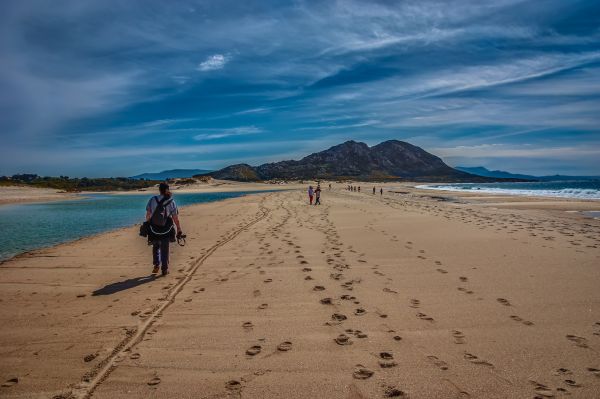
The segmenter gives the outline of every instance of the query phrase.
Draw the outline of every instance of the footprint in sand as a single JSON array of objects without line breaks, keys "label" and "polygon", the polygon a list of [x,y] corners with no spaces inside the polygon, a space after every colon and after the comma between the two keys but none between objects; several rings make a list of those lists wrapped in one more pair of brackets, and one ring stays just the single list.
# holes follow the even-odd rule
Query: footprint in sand
[{"label": "footprint in sand", "polygon": [[458,287],[457,289],[462,292],[466,293],[467,294],[472,294],[475,293],[471,290],[469,290],[463,287]]},{"label": "footprint in sand", "polygon": [[353,343],[349,336],[348,336],[345,334],[341,334],[333,340],[339,345],[350,345]]},{"label": "footprint in sand", "polygon": [[459,279],[461,282],[467,282],[468,280],[468,278],[463,276],[460,276]]},{"label": "footprint in sand", "polygon": [[383,288],[383,292],[392,293],[397,294],[397,291],[392,290],[386,287],[387,288]]},{"label": "footprint in sand", "polygon": [[416,299],[410,299],[410,304],[409,306],[413,308],[419,308],[420,306],[420,300]]},{"label": "footprint in sand", "polygon": [[308,272],[312,271],[312,268],[310,268],[306,267],[301,270],[304,272]]},{"label": "footprint in sand", "polygon": [[503,298],[497,298],[497,301],[501,304],[505,306],[511,306],[511,304],[507,299]]},{"label": "footprint in sand", "polygon": [[364,366],[358,363],[355,367],[353,374],[353,378],[362,380],[367,379],[373,376],[374,372],[368,369]]},{"label": "footprint in sand", "polygon": [[197,293],[204,292],[205,290],[205,288],[197,288],[193,290],[193,293]]},{"label": "footprint in sand", "polygon": [[320,301],[321,304],[327,305],[331,305],[333,303],[331,298],[327,297],[328,298],[322,298]]},{"label": "footprint in sand", "polygon": [[567,385],[571,387],[580,387],[581,385],[575,381],[570,379],[565,379],[564,382]]},{"label": "footprint in sand", "polygon": [[442,360],[441,360],[436,356],[432,355],[428,355],[427,358],[428,360],[434,364],[434,365],[442,370],[448,370],[448,366],[446,362]]},{"label": "footprint in sand", "polygon": [[584,348],[588,348],[587,339],[574,335],[569,334],[565,336],[567,337],[566,338],[574,343],[575,343],[576,346]]},{"label": "footprint in sand", "polygon": [[389,398],[406,398],[408,397],[406,393],[401,390],[396,388],[396,387],[391,386],[387,386],[384,390],[384,397]]},{"label": "footprint in sand", "polygon": [[97,353],[92,353],[94,354],[89,354],[84,357],[84,362],[90,362],[94,360],[99,354]]},{"label": "footprint in sand", "polygon": [[338,313],[334,313],[333,315],[332,313],[331,319],[334,321],[340,322],[346,320],[347,318],[347,316]]},{"label": "footprint in sand", "polygon": [[253,327],[253,323],[249,321],[242,323],[242,327],[246,330],[251,330]]},{"label": "footprint in sand", "polygon": [[488,366],[493,368],[493,364],[479,358],[471,353],[465,352],[464,355],[464,359],[474,364]]},{"label": "footprint in sand", "polygon": [[448,271],[444,269],[438,268],[435,270],[439,272],[439,273],[446,274],[448,273]]},{"label": "footprint in sand", "polygon": [[345,331],[352,334],[356,337],[362,339],[366,338],[369,336],[365,333],[364,333],[360,330],[355,330],[349,329]]},{"label": "footprint in sand", "polygon": [[304,280],[310,281],[311,280],[315,280],[309,275],[305,277],[304,276]]},{"label": "footprint in sand", "polygon": [[357,308],[356,310],[355,308],[354,315],[359,316],[361,316],[367,313],[367,311],[365,309],[361,308]]},{"label": "footprint in sand", "polygon": [[552,372],[552,374],[557,376],[564,375],[572,375],[572,371],[566,368],[558,368]]},{"label": "footprint in sand", "polygon": [[161,379],[157,376],[151,379],[151,380],[146,383],[151,386],[155,386],[161,383]]},{"label": "footprint in sand", "polygon": [[267,278],[269,279],[265,279],[264,282],[265,283],[269,283],[273,281],[271,278]]},{"label": "footprint in sand", "polygon": [[534,390],[537,395],[535,398],[552,398],[555,396],[553,390],[547,386],[543,384],[530,380],[529,382],[534,385]]},{"label": "footprint in sand", "polygon": [[284,352],[292,349],[292,342],[288,341],[284,341],[277,346],[277,350]]},{"label": "footprint in sand", "polygon": [[268,304],[264,303],[260,305],[259,304],[258,309],[261,309],[262,310],[267,308],[268,306]]},{"label": "footprint in sand", "polygon": [[138,353],[134,353],[130,355],[130,359],[135,360],[139,359],[141,356],[142,355]]},{"label": "footprint in sand", "polygon": [[261,295],[261,291],[259,290],[254,290],[253,292],[253,296],[256,297],[260,296]]},{"label": "footprint in sand", "polygon": [[430,321],[434,321],[435,320],[431,317],[426,315],[427,314],[421,313],[420,312],[416,314],[416,317],[422,320]]},{"label": "footprint in sand", "polygon": [[600,369],[589,367],[588,366],[587,371],[588,371],[594,375],[596,377],[600,378]]},{"label": "footprint in sand", "polygon": [[321,291],[325,290],[325,287],[324,286],[316,285],[318,286],[314,286],[313,290],[316,291]]},{"label": "footprint in sand", "polygon": [[381,352],[379,353],[380,361],[379,359],[379,364],[381,368],[389,368],[397,366],[397,364],[394,360],[393,355],[389,352]]},{"label": "footprint in sand", "polygon": [[242,387],[241,383],[239,381],[233,380],[231,380],[227,382],[225,386],[226,389],[233,392],[237,392],[241,391]]},{"label": "footprint in sand", "polygon": [[452,332],[452,336],[455,344],[464,344],[466,343],[465,336],[461,331],[457,330],[453,330]]},{"label": "footprint in sand", "polygon": [[1,386],[1,387],[6,388],[16,385],[19,381],[18,377],[13,377],[4,382]]},{"label": "footprint in sand", "polygon": [[246,350],[246,355],[250,356],[251,357],[256,355],[260,353],[262,349],[263,348],[259,345],[255,345]]}]

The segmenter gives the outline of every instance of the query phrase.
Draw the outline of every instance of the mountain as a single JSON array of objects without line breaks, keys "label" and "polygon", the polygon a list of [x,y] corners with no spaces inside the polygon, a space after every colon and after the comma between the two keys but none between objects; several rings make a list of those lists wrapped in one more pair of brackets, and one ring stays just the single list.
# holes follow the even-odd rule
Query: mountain
[{"label": "mountain", "polygon": [[539,179],[535,176],[520,174],[514,174],[509,172],[498,170],[491,171],[484,167],[468,167],[457,166],[455,169],[479,176],[489,177],[496,178],[512,178],[519,179],[536,180]]},{"label": "mountain", "polygon": [[130,177],[131,179],[158,180],[166,180],[170,178],[187,178],[191,177],[195,175],[204,174],[210,172],[210,170],[194,169],[174,169],[172,170],[166,170],[161,172],[151,173],[145,173]]},{"label": "mountain", "polygon": [[296,180],[309,179],[401,180],[424,181],[452,181],[461,182],[466,181],[481,182],[498,180],[474,175],[454,169],[445,164],[441,159],[416,146],[397,140],[389,140],[372,147],[360,142],[349,141],[332,147],[324,151],[311,154],[299,160],[290,160],[273,163],[269,163],[254,167],[246,164],[233,165],[217,171],[203,174],[218,179],[245,181],[280,179]]},{"label": "mountain", "polygon": [[491,171],[484,167],[466,167],[458,166],[454,168],[475,175],[494,178],[506,178],[530,180],[547,181],[583,180],[600,180],[600,176],[572,176],[560,175],[538,176],[520,174],[516,174],[504,171],[496,170]]}]

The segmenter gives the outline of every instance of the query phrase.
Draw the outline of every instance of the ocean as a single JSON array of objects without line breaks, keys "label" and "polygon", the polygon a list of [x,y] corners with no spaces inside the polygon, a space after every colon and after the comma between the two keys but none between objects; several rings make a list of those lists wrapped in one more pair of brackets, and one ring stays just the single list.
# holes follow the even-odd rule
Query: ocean
[{"label": "ocean", "polygon": [[[6,205],[0,206],[0,217],[2,227],[0,231],[0,261],[30,250],[46,247],[142,222],[145,216],[145,207],[151,195],[146,194],[132,195],[82,194],[80,199],[53,202]],[[174,198],[179,207],[193,204],[211,202],[248,195],[256,192],[202,193],[175,194]]]},{"label": "ocean", "polygon": [[476,192],[494,194],[525,196],[554,197],[561,198],[586,199],[600,200],[600,180],[583,180],[581,181],[559,181],[537,182],[517,182],[495,183],[467,183],[439,184],[421,185],[416,187],[425,189],[468,192]]}]

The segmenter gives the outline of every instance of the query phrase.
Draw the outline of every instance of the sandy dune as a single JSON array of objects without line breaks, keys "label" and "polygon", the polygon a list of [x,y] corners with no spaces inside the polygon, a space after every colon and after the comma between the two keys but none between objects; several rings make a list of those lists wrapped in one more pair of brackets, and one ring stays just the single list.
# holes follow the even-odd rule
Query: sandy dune
[{"label": "sandy dune", "polygon": [[76,198],[76,195],[63,192],[53,189],[19,186],[0,186],[0,205],[11,204],[16,203],[35,202],[58,201]]},{"label": "sandy dune", "polygon": [[553,206],[530,204],[522,209],[496,199],[487,201],[403,188],[404,194],[347,193],[340,185],[323,192],[323,206],[308,207],[303,190],[268,193],[184,208],[182,218],[189,245],[175,248],[170,277],[150,278],[150,251],[133,227],[22,256],[1,265],[0,318],[0,397],[15,398],[81,397],[108,398],[404,398],[596,398],[600,397],[600,221],[563,211],[596,205],[543,199]]}]

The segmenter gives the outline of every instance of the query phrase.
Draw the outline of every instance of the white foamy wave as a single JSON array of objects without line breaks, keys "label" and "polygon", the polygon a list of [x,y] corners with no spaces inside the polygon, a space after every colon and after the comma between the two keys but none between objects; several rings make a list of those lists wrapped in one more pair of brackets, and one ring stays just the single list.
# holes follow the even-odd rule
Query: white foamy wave
[{"label": "white foamy wave", "polygon": [[600,199],[600,190],[588,189],[580,189],[568,188],[553,190],[544,190],[540,189],[536,190],[505,188],[495,187],[455,185],[421,185],[415,187],[422,189],[450,191],[471,192],[506,195],[525,196],[554,197],[563,198],[586,199]]}]

